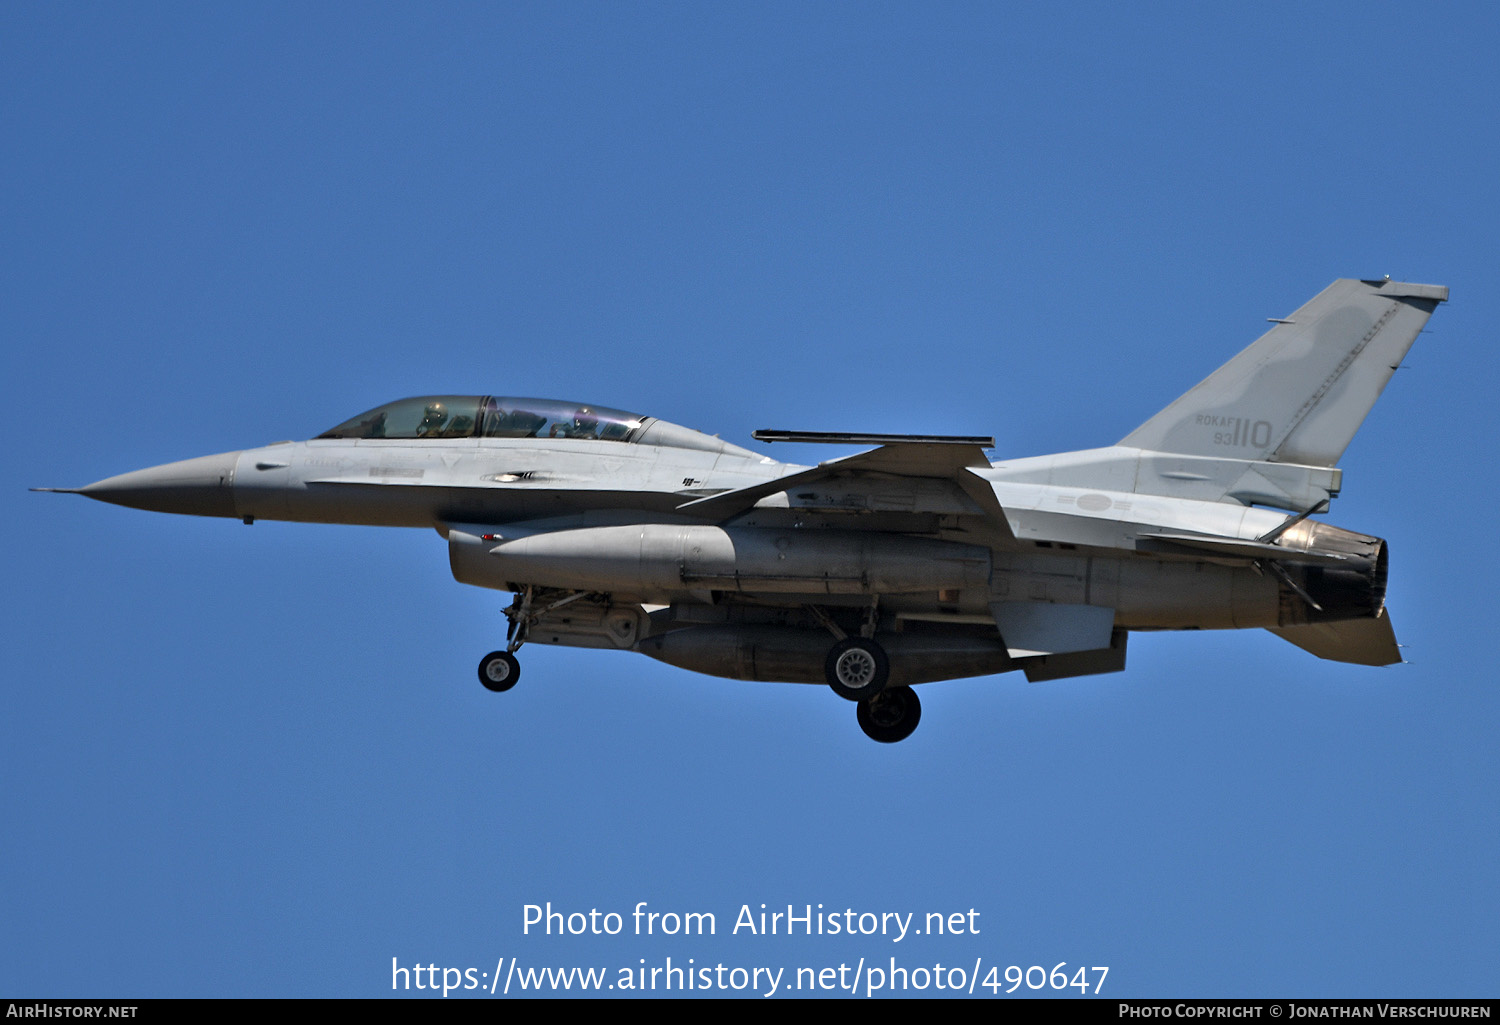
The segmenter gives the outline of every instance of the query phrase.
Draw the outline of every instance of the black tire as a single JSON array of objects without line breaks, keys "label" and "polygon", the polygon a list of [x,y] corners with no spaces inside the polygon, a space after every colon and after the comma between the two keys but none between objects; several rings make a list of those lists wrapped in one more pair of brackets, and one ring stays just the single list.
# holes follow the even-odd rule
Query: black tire
[{"label": "black tire", "polygon": [[851,701],[859,701],[871,699],[883,690],[889,677],[889,660],[883,648],[871,639],[849,637],[835,644],[830,650],[825,662],[825,679],[837,695]]},{"label": "black tire", "polygon": [[514,655],[505,651],[494,651],[485,656],[481,661],[478,668],[478,676],[481,683],[491,692],[504,692],[512,688],[520,677],[520,664]]},{"label": "black tire", "polygon": [[896,743],[909,737],[920,722],[921,706],[914,689],[909,686],[899,686],[886,691],[867,701],[862,701],[858,704],[857,717],[860,727],[869,738],[882,743]]}]

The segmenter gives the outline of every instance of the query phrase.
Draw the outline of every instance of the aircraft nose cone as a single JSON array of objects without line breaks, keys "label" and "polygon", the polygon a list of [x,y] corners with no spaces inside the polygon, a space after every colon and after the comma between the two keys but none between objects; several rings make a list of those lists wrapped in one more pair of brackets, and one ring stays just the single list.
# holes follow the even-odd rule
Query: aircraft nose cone
[{"label": "aircraft nose cone", "polygon": [[240,452],[231,452],[175,462],[115,476],[85,486],[77,492],[108,503],[152,511],[209,516],[234,517],[233,484],[235,468]]}]

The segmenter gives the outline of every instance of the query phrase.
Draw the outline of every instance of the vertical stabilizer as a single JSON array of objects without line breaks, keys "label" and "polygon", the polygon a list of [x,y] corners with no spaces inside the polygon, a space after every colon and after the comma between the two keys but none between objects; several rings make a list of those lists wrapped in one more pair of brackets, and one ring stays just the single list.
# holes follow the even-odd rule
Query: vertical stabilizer
[{"label": "vertical stabilizer", "polygon": [[1448,298],[1447,287],[1398,282],[1339,279],[1287,318],[1277,320],[1274,328],[1120,442],[1120,446],[1170,453],[1331,467],[1335,465],[1436,306]]}]

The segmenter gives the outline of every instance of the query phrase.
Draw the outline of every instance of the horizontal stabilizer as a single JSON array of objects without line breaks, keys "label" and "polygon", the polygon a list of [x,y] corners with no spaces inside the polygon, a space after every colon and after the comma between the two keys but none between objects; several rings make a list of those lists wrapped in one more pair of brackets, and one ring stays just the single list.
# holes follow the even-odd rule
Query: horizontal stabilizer
[{"label": "horizontal stabilizer", "polygon": [[1270,632],[1322,659],[1362,665],[1385,666],[1403,662],[1388,612],[1383,609],[1378,617],[1287,627],[1270,628]]},{"label": "horizontal stabilizer", "polygon": [[1011,658],[1021,658],[1089,651],[1110,647],[1115,612],[1113,608],[1086,605],[1020,601],[992,602],[990,608]]}]

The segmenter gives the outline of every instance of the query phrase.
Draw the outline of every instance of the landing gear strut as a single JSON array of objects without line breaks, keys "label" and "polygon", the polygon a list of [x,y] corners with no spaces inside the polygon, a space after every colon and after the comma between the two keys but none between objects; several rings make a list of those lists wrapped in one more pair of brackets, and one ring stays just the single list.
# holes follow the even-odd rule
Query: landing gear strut
[{"label": "landing gear strut", "polygon": [[875,596],[866,610],[859,637],[850,636],[819,606],[810,604],[805,607],[816,620],[834,636],[836,642],[829,651],[825,661],[825,679],[837,695],[851,702],[871,699],[886,687],[890,669],[888,656],[880,644],[873,639],[877,627],[879,597]]},{"label": "landing gear strut", "polygon": [[920,721],[921,709],[919,699],[911,686],[897,686],[858,703],[857,718],[862,731],[873,740],[884,743],[896,743],[911,735]]},{"label": "landing gear strut", "polygon": [[529,584],[517,592],[513,603],[503,611],[509,622],[507,634],[507,646],[504,650],[491,652],[482,659],[478,671],[480,682],[490,691],[501,692],[509,690],[519,680],[520,666],[515,653],[526,641],[530,627],[545,615],[571,603],[589,596],[590,592],[582,591],[571,592],[548,602],[548,598],[561,592],[544,592],[543,603],[539,609],[534,603],[535,589]]},{"label": "landing gear strut", "polygon": [[525,642],[527,630],[531,621],[532,589],[528,586],[523,592],[518,593],[511,606],[503,612],[509,621],[506,649],[491,652],[482,659],[478,668],[478,676],[481,683],[486,689],[496,693],[508,691],[518,682],[520,675],[519,661],[514,654]]}]

